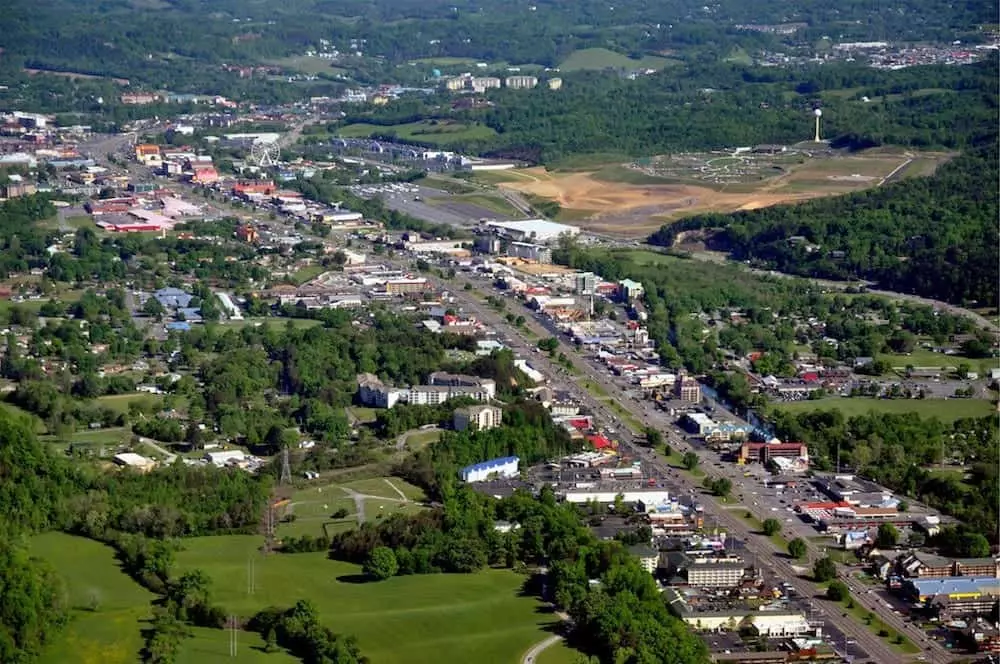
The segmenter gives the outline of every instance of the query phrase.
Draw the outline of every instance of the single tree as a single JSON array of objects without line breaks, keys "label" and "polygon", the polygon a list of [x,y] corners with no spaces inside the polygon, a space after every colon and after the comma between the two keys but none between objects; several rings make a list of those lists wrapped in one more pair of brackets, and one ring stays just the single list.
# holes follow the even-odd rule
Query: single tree
[{"label": "single tree", "polygon": [[781,530],[781,526],[780,522],[776,519],[772,518],[767,518],[763,523],[763,531],[765,535],[770,536],[777,534]]},{"label": "single tree", "polygon": [[806,556],[807,548],[806,543],[800,538],[795,538],[788,543],[788,551],[791,556],[796,559],[801,559]]},{"label": "single tree", "polygon": [[842,601],[848,598],[850,594],[849,589],[846,584],[841,581],[832,581],[828,587],[826,593],[827,598],[834,601]]},{"label": "single tree", "polygon": [[682,463],[689,471],[694,470],[698,466],[699,462],[699,458],[697,454],[693,451],[689,451],[684,454],[682,458]]},{"label": "single tree", "polygon": [[833,560],[827,556],[815,562],[813,569],[813,576],[816,582],[824,582],[836,578],[837,573],[836,566]]},{"label": "single tree", "polygon": [[385,580],[397,574],[399,568],[397,559],[394,551],[390,548],[384,546],[374,547],[371,553],[363,568],[364,573],[368,576],[376,580]]},{"label": "single tree", "polygon": [[879,525],[877,532],[875,543],[880,548],[892,548],[896,546],[899,540],[899,531],[892,523],[884,523]]}]

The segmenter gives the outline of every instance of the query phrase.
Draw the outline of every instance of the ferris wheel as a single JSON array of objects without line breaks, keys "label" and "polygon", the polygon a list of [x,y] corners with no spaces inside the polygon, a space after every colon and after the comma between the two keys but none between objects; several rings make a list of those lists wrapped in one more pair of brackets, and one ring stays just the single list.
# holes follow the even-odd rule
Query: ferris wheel
[{"label": "ferris wheel", "polygon": [[276,165],[280,156],[280,146],[275,142],[264,142],[257,140],[251,146],[249,160],[255,165],[262,168]]}]

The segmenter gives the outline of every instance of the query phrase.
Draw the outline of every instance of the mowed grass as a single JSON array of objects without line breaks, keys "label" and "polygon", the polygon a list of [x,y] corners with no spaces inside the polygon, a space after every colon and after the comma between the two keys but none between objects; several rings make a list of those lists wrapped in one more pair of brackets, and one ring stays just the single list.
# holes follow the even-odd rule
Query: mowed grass
[{"label": "mowed grass", "polygon": [[331,60],[326,59],[314,56],[307,56],[303,55],[274,60],[269,63],[278,66],[300,73],[308,75],[328,74],[331,75],[344,74],[348,70],[334,66]]},{"label": "mowed grass", "polygon": [[453,196],[446,199],[430,199],[426,201],[429,204],[465,203],[476,206],[490,212],[493,212],[499,215],[509,217],[522,217],[522,214],[502,197],[481,193],[468,194]]},{"label": "mowed grass", "polygon": [[915,348],[909,355],[887,354],[882,354],[877,357],[889,362],[891,366],[903,368],[909,365],[919,368],[934,367],[932,368],[948,367],[952,368],[956,367],[961,363],[968,363],[974,367],[979,362],[958,354],[950,355],[940,353],[924,348]]},{"label": "mowed grass", "polygon": [[457,142],[492,138],[496,133],[493,129],[485,125],[469,124],[447,121],[426,120],[404,124],[383,126],[364,123],[357,123],[346,125],[338,130],[338,136],[360,138],[375,135],[393,135],[398,139],[435,145],[445,145]]},{"label": "mowed grass", "polygon": [[139,402],[146,406],[159,405],[163,400],[161,396],[153,395],[147,393],[137,392],[127,394],[107,395],[96,398],[99,404],[120,413],[124,413],[128,411],[129,404],[133,402]]},{"label": "mowed grass", "polygon": [[632,59],[625,55],[603,48],[590,48],[573,51],[559,66],[561,71],[600,70],[609,68],[636,69],[661,69],[669,65],[677,64],[677,61],[665,57],[648,55],[640,59]]},{"label": "mowed grass", "polygon": [[[357,526],[358,516],[355,500],[344,488],[369,497],[363,498],[365,520],[372,521],[388,514],[401,513],[411,513],[423,509],[422,503],[428,499],[421,489],[398,478],[369,478],[340,483],[304,487],[293,494],[288,505],[284,510],[284,514],[295,514],[294,520],[281,522],[278,527],[278,536],[285,537],[307,535],[328,537]],[[333,519],[333,514],[341,509],[347,510],[347,516]]]},{"label": "mowed grass", "polygon": [[536,659],[536,664],[575,664],[585,656],[582,652],[567,645],[565,641],[560,641],[544,649]]},{"label": "mowed grass", "polygon": [[155,597],[122,572],[111,548],[92,540],[60,533],[47,533],[31,539],[32,554],[48,561],[65,581],[73,619],[66,628],[46,650],[39,660],[39,664],[131,664],[139,660],[139,652],[143,646],[141,632],[147,625],[145,621],[151,616],[151,602]]},{"label": "mowed grass", "polygon": [[[376,664],[438,664],[442,662],[472,662],[507,664],[517,661],[530,646],[548,636],[544,628],[556,621],[552,615],[542,612],[535,598],[518,596],[525,578],[506,570],[489,570],[467,575],[421,575],[397,577],[378,583],[359,583],[360,566],[328,560],[325,553],[262,556],[258,551],[262,538],[254,536],[229,536],[184,540],[185,550],[177,554],[177,574],[193,569],[203,569],[213,580],[213,596],[225,609],[246,617],[268,606],[289,606],[303,597],[314,602],[322,620],[337,633],[355,635],[363,654]],[[255,594],[247,593],[248,559],[255,557]]]},{"label": "mowed grass", "polygon": [[264,652],[264,640],[259,634],[251,632],[239,632],[237,636],[236,658],[230,656],[230,632],[224,629],[190,628],[191,637],[182,639],[175,664],[203,664],[207,662],[232,662],[236,664],[297,664],[302,661],[282,650],[270,653]]},{"label": "mowed grass", "polygon": [[847,417],[865,415],[871,412],[890,414],[916,413],[923,417],[935,417],[947,423],[958,419],[988,416],[997,412],[995,406],[988,401],[977,399],[887,399],[830,397],[822,399],[775,404],[773,408],[790,412],[803,412],[815,410],[839,410]]}]

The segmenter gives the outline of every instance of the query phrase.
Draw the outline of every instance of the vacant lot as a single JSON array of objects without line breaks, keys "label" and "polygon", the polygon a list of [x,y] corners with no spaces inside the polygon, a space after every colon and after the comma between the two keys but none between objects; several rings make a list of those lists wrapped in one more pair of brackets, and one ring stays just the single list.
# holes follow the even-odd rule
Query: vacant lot
[{"label": "vacant lot", "polygon": [[634,59],[622,54],[602,48],[591,48],[574,51],[560,64],[560,70],[565,71],[616,69],[661,69],[669,65],[677,64],[677,61],[662,57],[649,55],[639,59]]},{"label": "vacant lot", "polygon": [[[302,598],[313,600],[323,620],[336,632],[356,635],[363,654],[378,664],[436,664],[443,662],[515,663],[529,647],[547,635],[543,627],[554,622],[534,598],[518,596],[524,578],[504,570],[490,570],[468,575],[432,575],[397,577],[381,583],[359,583],[359,566],[327,560],[325,553],[260,556],[260,537],[235,536],[184,540],[186,549],[177,555],[178,570],[203,569],[213,580],[214,597],[228,610],[246,617],[267,606],[287,606]],[[255,557],[255,593],[247,594],[248,559]]]},{"label": "vacant lot", "polygon": [[799,412],[814,410],[833,409],[840,410],[844,415],[849,417],[868,414],[869,412],[895,414],[916,413],[923,417],[936,417],[944,421],[950,421],[972,417],[982,417],[995,414],[996,409],[989,401],[974,399],[896,399],[846,398],[832,397],[813,401],[803,401],[777,404],[773,407],[786,411]]},{"label": "vacant lot", "polygon": [[758,158],[727,153],[690,155],[655,158],[628,165],[609,165],[584,171],[548,171],[540,167],[504,172],[498,186],[559,203],[569,219],[590,230],[635,237],[648,235],[670,220],[699,213],[747,210],[862,190],[902,176],[911,168],[923,175],[932,170],[932,166],[949,158],[943,154],[916,155],[881,151],[849,155],[819,156],[794,152]]},{"label": "vacant lot", "polygon": [[131,664],[139,660],[139,652],[143,645],[141,631],[151,614],[151,602],[155,597],[121,571],[111,548],[91,540],[59,533],[48,533],[31,539],[32,554],[48,561],[61,575],[67,587],[69,604],[72,608],[72,621],[40,658],[40,664]]},{"label": "vacant lot", "polygon": [[432,120],[426,120],[412,123],[385,126],[362,123],[357,123],[344,126],[338,132],[340,136],[358,138],[374,135],[393,135],[401,140],[438,145],[445,145],[456,142],[491,138],[496,132],[491,128],[484,125]]}]

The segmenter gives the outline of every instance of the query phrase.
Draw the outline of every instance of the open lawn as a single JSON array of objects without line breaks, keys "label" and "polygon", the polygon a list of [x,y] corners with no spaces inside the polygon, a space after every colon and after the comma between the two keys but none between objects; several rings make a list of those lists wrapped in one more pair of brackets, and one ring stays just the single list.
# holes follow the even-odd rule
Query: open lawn
[{"label": "open lawn", "polygon": [[126,394],[110,395],[103,396],[96,398],[99,404],[120,413],[124,413],[128,411],[129,404],[133,402],[139,402],[145,404],[159,404],[164,400],[161,396],[140,392]]},{"label": "open lawn", "polygon": [[270,61],[269,64],[279,66],[298,73],[309,75],[327,74],[330,75],[345,74],[348,70],[334,66],[330,60],[314,56],[303,56],[296,56]]},{"label": "open lawn", "polygon": [[661,69],[669,65],[677,64],[676,60],[657,56],[647,55],[640,59],[632,59],[625,55],[603,48],[588,48],[572,52],[559,66],[560,70],[568,72],[583,70],[601,70],[609,68],[622,69]]},{"label": "open lawn", "polygon": [[313,319],[278,317],[262,317],[260,318],[245,318],[242,320],[229,320],[219,324],[228,327],[236,327],[253,326],[258,327],[265,324],[277,327],[283,327],[289,324],[296,328],[306,328],[321,325],[321,321]]},{"label": "open lawn", "polygon": [[292,274],[292,278],[296,284],[303,284],[314,279],[328,270],[320,265],[308,265]]},{"label": "open lawn", "polygon": [[570,220],[588,230],[634,237],[646,236],[670,220],[701,213],[726,213],[853,192],[877,186],[889,176],[901,177],[912,167],[925,174],[950,157],[946,154],[874,151],[821,157],[792,148],[785,153],[773,155],[736,154],[724,151],[704,154],[683,154],[645,159],[629,164],[619,162],[588,163],[585,168],[550,170],[538,167],[505,171],[494,181],[499,187],[517,191],[527,196],[556,202],[563,208],[559,218]]},{"label": "open lawn", "polygon": [[231,662],[235,664],[300,664],[301,660],[281,650],[271,653],[264,652],[264,639],[258,634],[251,632],[239,632],[237,640],[236,658],[230,656],[230,632],[224,629],[190,628],[191,637],[182,640],[175,664],[204,664],[210,662]]},{"label": "open lawn", "polygon": [[362,423],[372,423],[376,421],[376,417],[377,409],[358,406],[352,406],[346,408],[349,417],[352,416]]},{"label": "open lawn", "polygon": [[[534,598],[518,596],[525,578],[504,570],[489,570],[467,575],[422,575],[398,577],[379,583],[359,583],[360,566],[328,560],[325,553],[260,556],[258,549],[262,538],[252,536],[231,536],[184,540],[185,550],[177,553],[177,573],[201,568],[213,579],[214,598],[228,610],[246,617],[267,606],[289,606],[302,597],[313,600],[323,621],[338,633],[356,635],[363,654],[377,664],[437,664],[447,662],[515,663],[530,646],[546,637],[544,627],[554,622]],[[255,593],[247,594],[247,560],[255,558]]]},{"label": "open lawn", "polygon": [[67,588],[69,603],[72,608],[72,621],[47,649],[39,660],[40,664],[130,664],[139,661],[139,652],[143,645],[141,633],[151,613],[151,602],[155,597],[121,571],[111,548],[92,540],[59,533],[47,533],[31,539],[32,554],[48,561],[63,578]]},{"label": "open lawn", "polygon": [[93,448],[94,453],[98,452],[100,448],[105,448],[105,455],[109,454],[120,445],[128,443],[132,437],[131,429],[124,427],[113,427],[111,428],[75,431],[67,436],[46,435],[41,438],[42,441],[52,443],[55,448],[65,450],[71,444],[77,447],[84,446]]},{"label": "open lawn", "polygon": [[[280,536],[323,535],[329,536],[355,527],[358,522],[357,506],[352,492],[370,497],[362,497],[365,520],[374,520],[383,515],[400,512],[409,513],[423,509],[422,504],[426,497],[421,489],[398,478],[379,477],[305,487],[295,492],[282,514],[295,516],[294,521],[282,521],[277,529]],[[347,517],[333,518],[333,514],[341,509],[347,510]]]},{"label": "open lawn", "polygon": [[971,367],[975,367],[979,364],[980,360],[973,360],[961,355],[949,355],[935,352],[925,348],[915,348],[912,352],[906,355],[888,354],[882,354],[877,357],[886,361],[895,368],[904,368],[908,365],[920,368],[942,367],[955,368],[961,363],[968,363]]},{"label": "open lawn", "polygon": [[775,404],[773,408],[793,412],[800,412],[813,410],[832,409],[840,410],[847,417],[864,415],[870,412],[894,414],[916,413],[924,417],[936,417],[944,421],[952,421],[965,418],[986,416],[997,413],[995,408],[989,401],[974,399],[887,399],[830,397],[822,399]]},{"label": "open lawn", "polygon": [[406,446],[412,451],[417,451],[429,444],[439,440],[441,433],[439,430],[430,430],[428,431],[416,431],[406,436],[405,441]]},{"label": "open lawn", "polygon": [[360,123],[346,125],[338,130],[339,136],[359,138],[374,135],[393,135],[401,140],[437,145],[445,145],[457,142],[484,139],[494,136],[496,131],[484,125],[459,123],[446,120],[425,120],[405,124],[385,126]]},{"label": "open lawn", "polygon": [[473,193],[453,196],[440,199],[426,199],[425,202],[430,205],[450,205],[456,203],[464,203],[475,206],[504,217],[517,218],[523,217],[522,213],[500,196],[483,193]]},{"label": "open lawn", "polygon": [[536,660],[536,664],[576,664],[584,655],[582,652],[567,645],[565,641],[559,641],[542,651]]}]

